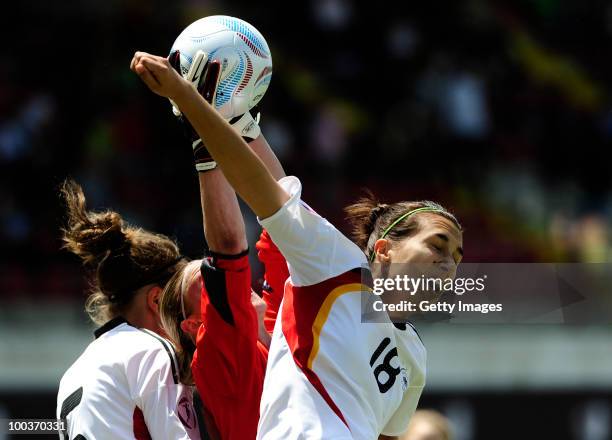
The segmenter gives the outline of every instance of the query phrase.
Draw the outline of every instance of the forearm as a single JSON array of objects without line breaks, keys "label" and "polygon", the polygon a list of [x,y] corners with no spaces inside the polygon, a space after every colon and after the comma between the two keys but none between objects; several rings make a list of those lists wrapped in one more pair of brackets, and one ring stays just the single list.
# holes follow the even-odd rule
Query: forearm
[{"label": "forearm", "polygon": [[231,255],[240,253],[248,248],[244,222],[235,193],[220,169],[216,169],[206,172],[199,173],[200,196],[203,218],[204,233],[210,250],[218,253]]},{"label": "forearm", "polygon": [[273,177],[277,181],[286,176],[285,172],[279,160],[262,133],[257,139],[250,142],[249,145],[252,149],[262,161]]},{"label": "forearm", "polygon": [[279,185],[261,160],[232,128],[194,88],[186,84],[181,91],[174,98],[181,111],[185,114],[207,147],[209,152],[222,170],[227,180],[236,191],[259,217],[264,218],[268,217],[282,207],[289,197]]},{"label": "forearm", "polygon": [[[227,254],[236,254],[246,249],[248,245],[243,217],[233,189],[229,184],[222,171],[218,168],[207,172],[199,173],[200,190],[202,211],[204,222],[204,233],[210,249],[215,252]],[[249,146],[262,161],[272,176],[277,181],[286,175],[280,162],[263,135],[249,142]]]}]

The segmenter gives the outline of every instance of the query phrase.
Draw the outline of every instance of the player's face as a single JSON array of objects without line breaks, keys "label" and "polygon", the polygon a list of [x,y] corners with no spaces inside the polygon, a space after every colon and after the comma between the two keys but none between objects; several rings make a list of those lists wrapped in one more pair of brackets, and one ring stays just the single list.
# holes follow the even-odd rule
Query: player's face
[{"label": "player's face", "polygon": [[392,263],[405,263],[412,264],[427,268],[428,275],[443,278],[455,278],[457,267],[461,260],[463,255],[462,233],[453,222],[439,215],[428,213],[424,213],[419,216],[420,227],[416,233],[393,245],[389,253]]},{"label": "player's face", "polygon": [[[418,219],[419,227],[416,232],[400,241],[392,243],[386,263],[393,263],[388,265],[384,276],[391,279],[402,278],[406,277],[416,279],[423,277],[427,279],[446,279],[455,277],[458,265],[462,257],[462,234],[453,222],[439,215],[427,213],[422,213]],[[388,303],[398,303],[405,300],[416,303],[424,299],[435,301],[440,298],[441,292],[437,291],[430,291],[422,287],[416,292],[410,292],[401,289],[383,297],[384,301]],[[407,317],[405,312],[389,312],[389,316],[394,319],[403,320]],[[377,276],[373,269],[373,276]]]}]

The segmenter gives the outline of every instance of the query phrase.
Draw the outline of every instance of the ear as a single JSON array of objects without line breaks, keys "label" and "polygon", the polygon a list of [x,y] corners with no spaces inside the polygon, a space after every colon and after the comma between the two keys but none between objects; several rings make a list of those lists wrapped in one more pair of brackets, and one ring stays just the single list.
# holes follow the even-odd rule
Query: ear
[{"label": "ear", "polygon": [[159,316],[159,303],[162,291],[162,288],[156,285],[150,288],[147,293],[147,305],[150,310],[157,316]]},{"label": "ear", "polygon": [[195,338],[197,334],[201,322],[193,318],[188,318],[180,322],[180,324],[181,330],[185,333],[194,337]]},{"label": "ear", "polygon": [[390,257],[389,253],[391,249],[390,242],[386,239],[380,239],[375,242],[374,247],[374,252],[376,256],[375,261],[382,263],[387,263],[390,261]]}]

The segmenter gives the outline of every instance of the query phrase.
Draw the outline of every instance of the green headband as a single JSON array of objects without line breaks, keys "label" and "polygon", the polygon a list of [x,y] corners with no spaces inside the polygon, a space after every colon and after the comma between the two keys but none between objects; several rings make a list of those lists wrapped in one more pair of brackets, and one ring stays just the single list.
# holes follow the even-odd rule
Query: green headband
[{"label": "green headband", "polygon": [[[429,207],[421,207],[407,212],[403,214],[398,218],[394,221],[387,227],[379,238],[380,239],[385,238],[388,233],[400,222],[406,218],[414,214],[422,212],[445,212],[438,208],[433,207]],[[370,256],[370,263],[374,261],[375,256],[375,252],[373,248],[372,254]]]}]

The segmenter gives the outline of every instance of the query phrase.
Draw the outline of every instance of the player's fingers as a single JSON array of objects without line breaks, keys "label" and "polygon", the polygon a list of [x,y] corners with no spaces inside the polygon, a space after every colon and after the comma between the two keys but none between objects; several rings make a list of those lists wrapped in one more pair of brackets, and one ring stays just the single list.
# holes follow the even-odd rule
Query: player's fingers
[{"label": "player's fingers", "polygon": [[144,65],[151,73],[157,72],[161,72],[167,69],[169,67],[163,63],[160,59],[156,59],[152,57],[147,56],[140,58],[140,63]]},{"label": "player's fingers", "polygon": [[153,90],[157,90],[160,84],[156,77],[141,63],[137,63],[135,67],[136,72],[147,86]]},{"label": "player's fingers", "polygon": [[144,53],[142,52],[136,51],[133,56],[132,61],[132,65],[134,66],[139,63],[139,62],[141,58]]},{"label": "player's fingers", "polygon": [[139,60],[143,57],[150,57],[154,55],[148,54],[150,53],[140,51],[136,51],[134,55],[134,59],[135,57],[138,61]]},{"label": "player's fingers", "polygon": [[136,51],[133,56],[132,59],[130,66],[131,70],[135,71],[136,72],[135,68],[140,62],[142,58],[150,55],[145,52]]}]

